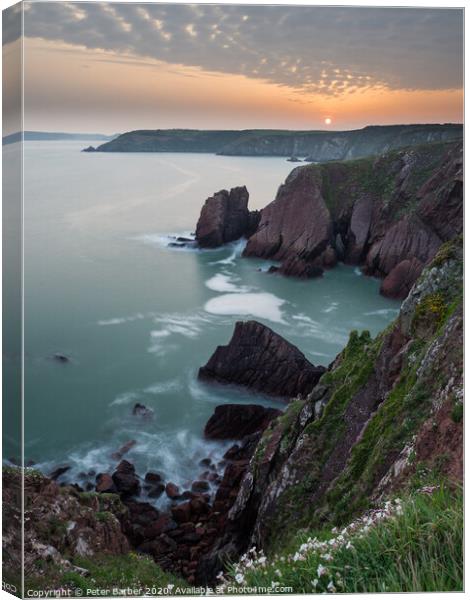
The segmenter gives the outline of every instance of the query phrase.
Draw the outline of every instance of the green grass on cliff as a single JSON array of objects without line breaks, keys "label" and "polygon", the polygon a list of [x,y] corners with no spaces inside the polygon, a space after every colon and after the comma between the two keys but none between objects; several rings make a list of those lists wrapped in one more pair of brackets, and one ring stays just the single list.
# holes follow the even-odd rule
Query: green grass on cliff
[{"label": "green grass on cliff", "polygon": [[[76,572],[69,568],[61,570],[57,565],[53,565],[44,560],[44,565],[35,565],[43,570],[43,576],[26,577],[25,584],[26,592],[36,590],[52,590],[62,588],[72,590],[72,596],[79,596],[90,597],[94,595],[92,590],[109,590],[106,596],[139,596],[148,595],[153,596],[174,594],[179,588],[188,589],[188,583],[180,577],[165,572],[149,557],[132,552],[124,555],[96,555],[92,557],[75,557],[72,561],[74,566],[85,569],[84,573]],[[133,593],[114,592],[112,590],[133,590]]]},{"label": "green grass on cliff", "polygon": [[412,493],[401,502],[391,502],[390,516],[381,521],[371,514],[356,522],[357,528],[351,527],[346,530],[305,531],[297,536],[294,546],[285,552],[267,558],[249,553],[246,559],[230,568],[228,577],[229,585],[268,587],[291,587],[294,593],[315,593],[334,592],[349,593],[463,591],[463,497],[461,489],[438,488]]}]

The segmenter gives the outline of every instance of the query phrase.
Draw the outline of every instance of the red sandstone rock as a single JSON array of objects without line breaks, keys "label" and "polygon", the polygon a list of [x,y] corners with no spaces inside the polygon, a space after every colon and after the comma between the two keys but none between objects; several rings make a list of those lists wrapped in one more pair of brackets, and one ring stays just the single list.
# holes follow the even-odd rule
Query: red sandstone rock
[{"label": "red sandstone rock", "polygon": [[324,372],[325,368],[312,365],[299,349],[267,327],[256,321],[236,322],[234,333],[228,345],[218,347],[206,365],[199,370],[199,378],[220,383],[241,385],[262,393],[290,399],[298,395],[308,394]]},{"label": "red sandstone rock", "polygon": [[248,211],[248,201],[249,195],[246,187],[236,187],[228,191],[223,189],[207,199],[201,211],[196,230],[196,239],[200,247],[213,248],[238,239],[246,235],[250,235],[255,230],[259,220],[259,213]]}]

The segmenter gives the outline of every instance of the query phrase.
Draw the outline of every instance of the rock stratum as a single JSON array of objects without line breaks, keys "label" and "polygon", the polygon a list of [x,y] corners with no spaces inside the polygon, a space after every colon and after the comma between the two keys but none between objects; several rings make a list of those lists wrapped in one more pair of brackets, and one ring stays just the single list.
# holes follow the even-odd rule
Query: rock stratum
[{"label": "rock stratum", "polygon": [[289,400],[299,395],[307,394],[325,371],[324,367],[312,365],[300,350],[268,327],[256,321],[236,322],[232,338],[226,346],[218,346],[206,365],[200,368],[198,376],[205,381],[242,386],[256,392]]},{"label": "rock stratum", "polygon": [[462,125],[457,124],[425,124],[415,125],[371,126],[359,130],[347,131],[297,131],[275,130],[245,130],[241,131],[225,130],[213,131],[177,129],[171,130],[142,130],[127,132],[97,147],[98,152],[195,152],[245,156],[281,156],[285,157],[300,156],[315,162],[352,159],[382,153],[390,150],[418,144],[462,139],[463,133]]},{"label": "rock stratum", "polygon": [[248,240],[243,256],[280,261],[280,267],[274,269],[285,275],[299,277],[319,276],[325,268],[331,268],[339,261],[362,266],[365,273],[382,278],[381,292],[387,296],[405,298],[425,265],[431,261],[441,244],[462,233],[463,222],[463,187],[462,146],[457,144],[430,144],[390,152],[374,158],[299,167],[293,170],[279,190],[274,201],[262,210],[257,230]]}]

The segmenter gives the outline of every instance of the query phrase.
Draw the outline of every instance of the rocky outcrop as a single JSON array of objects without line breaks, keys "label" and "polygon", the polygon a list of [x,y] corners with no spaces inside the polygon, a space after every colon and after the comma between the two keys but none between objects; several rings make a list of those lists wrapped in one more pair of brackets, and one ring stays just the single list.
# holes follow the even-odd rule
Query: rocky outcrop
[{"label": "rocky outcrop", "polygon": [[282,411],[272,408],[266,408],[260,405],[248,404],[224,404],[217,407],[207,423],[204,430],[205,437],[209,439],[240,439],[260,431],[264,431],[271,421],[282,414]]},{"label": "rocky outcrop", "polygon": [[40,574],[41,565],[53,565],[57,572],[87,573],[74,564],[76,559],[104,554],[119,555],[127,553],[130,549],[129,543],[122,530],[121,520],[127,512],[117,496],[79,493],[73,487],[60,487],[57,483],[35,471],[25,471],[24,478],[25,509],[24,516],[24,554],[21,554],[21,536],[17,535],[17,516],[14,510],[16,494],[21,487],[21,470],[14,468],[3,468],[3,501],[4,553],[4,572],[16,572],[23,559],[25,572],[29,578]]},{"label": "rocky outcrop", "polygon": [[315,169],[296,168],[280,188],[274,201],[262,210],[259,224],[257,230],[249,239],[243,255],[247,257],[253,256],[282,262],[281,272],[288,275],[309,276],[307,270],[323,264],[321,257],[330,244],[333,232],[333,221],[321,193],[321,178]]},{"label": "rocky outcrop", "polygon": [[228,191],[223,189],[207,199],[202,209],[196,228],[196,241],[201,248],[214,248],[249,235],[256,230],[260,216],[257,211],[249,212],[248,207],[248,201],[249,195],[246,187],[236,187]]},{"label": "rocky outcrop", "polygon": [[228,345],[218,347],[205,366],[199,369],[199,378],[208,381],[243,386],[260,393],[287,399],[306,394],[311,390],[325,371],[325,367],[315,366],[307,360],[300,350],[269,328],[256,321],[236,322],[233,335]]},{"label": "rocky outcrop", "polygon": [[256,232],[249,238],[243,255],[279,261],[282,265],[269,269],[285,275],[305,278],[322,275],[323,269],[334,267],[338,260],[362,266],[367,274],[385,279],[381,289],[384,295],[404,299],[424,267],[430,262],[443,242],[450,240],[463,231],[463,213],[462,148],[460,144],[429,144],[389,153],[375,158],[295,168],[280,188],[274,201],[261,211],[261,218]]},{"label": "rocky outcrop", "polygon": [[443,246],[412,288],[395,322],[374,340],[367,332],[352,332],[349,343],[309,395],[290,404],[283,419],[275,420],[263,433],[240,485],[240,490],[229,514],[226,528],[212,552],[213,560],[228,548],[236,548],[239,553],[252,545],[266,549],[289,538],[293,532],[305,527],[313,529],[339,524],[370,505],[385,492],[425,465],[444,476],[462,480],[462,425],[461,421],[463,356],[462,279],[462,256],[461,239]]}]

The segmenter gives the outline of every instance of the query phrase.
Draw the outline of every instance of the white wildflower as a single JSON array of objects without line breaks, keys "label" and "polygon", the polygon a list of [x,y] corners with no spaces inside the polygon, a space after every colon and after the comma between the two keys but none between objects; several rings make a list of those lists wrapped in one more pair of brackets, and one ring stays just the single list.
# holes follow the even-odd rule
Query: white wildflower
[{"label": "white wildflower", "polygon": [[243,584],[245,580],[243,575],[241,573],[237,573],[235,576],[235,579],[238,584]]},{"label": "white wildflower", "polygon": [[320,577],[327,574],[328,573],[328,569],[326,567],[321,564],[319,564],[317,570],[318,577]]},{"label": "white wildflower", "polygon": [[330,581],[327,586],[327,590],[331,593],[335,593],[336,592],[336,588],[333,582],[334,581]]}]

